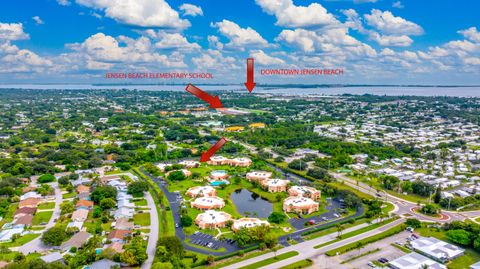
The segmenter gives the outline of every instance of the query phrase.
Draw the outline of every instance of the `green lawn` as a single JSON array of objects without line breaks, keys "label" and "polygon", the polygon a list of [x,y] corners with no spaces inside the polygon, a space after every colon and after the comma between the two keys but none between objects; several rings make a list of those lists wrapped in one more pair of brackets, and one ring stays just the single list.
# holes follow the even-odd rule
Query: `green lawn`
[{"label": "green lawn", "polygon": [[76,193],[74,192],[70,192],[72,193],[66,193],[62,195],[63,200],[64,199],[67,199],[76,197]]},{"label": "green lawn", "polygon": [[38,205],[38,209],[42,210],[47,209],[54,209],[55,205],[55,202],[46,202],[48,203],[43,203]]},{"label": "green lawn", "polygon": [[150,224],[150,213],[138,213],[133,216],[134,221],[135,226],[136,225],[145,226],[149,226]]},{"label": "green lawn", "polygon": [[[395,218],[390,218],[390,219],[382,221],[381,223],[375,223],[370,225],[350,232],[343,234],[339,237],[338,237],[334,240],[327,242],[321,244],[314,247],[315,248],[319,248],[329,244],[355,236],[375,229],[392,222],[393,221],[397,219]],[[334,231],[337,232],[337,228],[335,226]]]},{"label": "green lawn", "polygon": [[400,224],[380,233],[369,237],[362,240],[357,241],[332,250],[326,252],[327,257],[328,256],[334,256],[338,254],[336,253],[342,254],[369,244],[383,239],[403,231],[405,230],[405,226],[404,224]]},{"label": "green lawn", "polygon": [[40,212],[37,212],[34,216],[32,221],[32,225],[39,225],[43,222],[48,223],[53,213],[53,211],[44,211]]},{"label": "green lawn", "polygon": [[242,267],[238,268],[241,269],[254,269],[269,265],[279,261],[293,257],[298,255],[300,253],[296,251],[291,251],[276,256],[276,257],[269,258],[252,264]]},{"label": "green lawn", "polygon": [[[332,233],[337,232],[337,230],[336,225],[333,225],[329,228],[327,228],[323,230],[306,235],[303,237],[307,240],[310,240],[315,238],[327,235]],[[355,220],[353,223],[348,222],[341,225],[345,228],[345,229],[362,224],[368,221],[368,219],[364,218],[363,218]]]},{"label": "green lawn", "polygon": [[146,199],[138,199],[140,200],[135,200],[134,202],[135,206],[140,207],[146,207],[148,203],[147,203]]},{"label": "green lawn", "polygon": [[14,247],[21,246],[33,240],[41,235],[42,234],[27,234],[17,239],[13,242],[3,243],[0,244],[0,246],[10,247]]},{"label": "green lawn", "polygon": [[283,267],[278,268],[280,269],[299,269],[308,267],[313,265],[313,261],[310,259],[305,259],[307,260],[302,260],[291,264]]}]

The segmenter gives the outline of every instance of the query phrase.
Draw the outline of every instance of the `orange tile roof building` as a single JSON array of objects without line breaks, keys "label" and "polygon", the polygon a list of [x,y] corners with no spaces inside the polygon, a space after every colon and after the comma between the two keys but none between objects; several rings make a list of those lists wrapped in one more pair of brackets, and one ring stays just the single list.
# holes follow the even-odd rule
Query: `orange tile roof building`
[{"label": "orange tile roof building", "polygon": [[19,204],[18,208],[28,207],[37,208],[38,204],[42,202],[42,199],[38,198],[27,198],[27,199],[20,201]]},{"label": "orange tile roof building", "polygon": [[77,209],[80,208],[88,209],[89,210],[93,208],[94,204],[94,202],[93,201],[85,200],[79,200],[78,202],[77,200],[76,207]]},{"label": "orange tile roof building", "polygon": [[81,185],[77,186],[76,191],[77,189],[77,193],[90,193],[90,187],[84,185]]}]

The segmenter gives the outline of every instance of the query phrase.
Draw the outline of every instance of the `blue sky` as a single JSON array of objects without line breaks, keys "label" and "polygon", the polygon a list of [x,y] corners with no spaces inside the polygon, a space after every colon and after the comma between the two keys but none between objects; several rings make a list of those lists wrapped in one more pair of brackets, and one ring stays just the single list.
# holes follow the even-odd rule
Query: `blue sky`
[{"label": "blue sky", "polygon": [[[209,83],[242,83],[245,79],[245,57],[255,57],[257,71],[263,68],[343,68],[344,76],[308,77],[255,76],[258,83],[275,83],[432,84],[480,84],[480,32],[479,18],[480,2],[467,0],[447,1],[387,0],[324,0],[320,1],[262,0],[225,1],[215,0],[170,1],[160,0],[17,0],[3,2],[0,11],[0,83],[55,83],[72,82],[85,83],[98,82],[123,83],[127,81],[108,80],[104,78],[106,72],[206,72],[214,74],[214,79],[201,81]],[[196,81],[176,80],[167,82],[187,83]],[[158,80],[133,82],[143,83],[162,82]]]}]

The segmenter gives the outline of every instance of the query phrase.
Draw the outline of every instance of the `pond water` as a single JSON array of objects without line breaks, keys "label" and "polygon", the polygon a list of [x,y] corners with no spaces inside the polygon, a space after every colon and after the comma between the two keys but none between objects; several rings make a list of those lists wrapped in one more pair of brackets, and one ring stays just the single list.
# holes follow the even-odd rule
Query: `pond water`
[{"label": "pond water", "polygon": [[[270,215],[273,210],[273,205],[267,200],[258,196],[257,194],[253,193],[246,189],[240,189],[233,192],[230,197],[235,205],[237,210],[241,215],[246,216],[245,212],[250,212],[249,217],[253,217],[266,218]],[[256,214],[253,213],[256,212]]]}]

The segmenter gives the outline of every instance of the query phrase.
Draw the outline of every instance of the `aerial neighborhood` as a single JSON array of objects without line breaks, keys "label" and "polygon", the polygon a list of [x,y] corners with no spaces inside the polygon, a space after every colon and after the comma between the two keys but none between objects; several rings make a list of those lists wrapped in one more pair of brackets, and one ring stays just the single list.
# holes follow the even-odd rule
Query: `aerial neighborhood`
[{"label": "aerial neighborhood", "polygon": [[[456,98],[440,106],[437,98],[346,96],[273,96],[267,93],[248,96],[240,94],[223,96],[226,101],[236,104],[224,110],[203,109],[202,104],[180,92],[114,90],[110,91],[25,91],[10,93],[22,97],[13,101],[4,96],[0,100],[2,120],[0,127],[0,217],[0,265],[10,269],[17,265],[32,266],[37,263],[58,268],[232,268],[282,268],[289,265],[305,268],[326,263],[339,268],[434,268],[474,268],[480,259],[478,230],[480,226],[480,130],[477,122],[467,115],[456,114]],[[226,143],[205,161],[202,156],[222,138]],[[462,106],[478,107],[480,99],[462,99]]]}]

